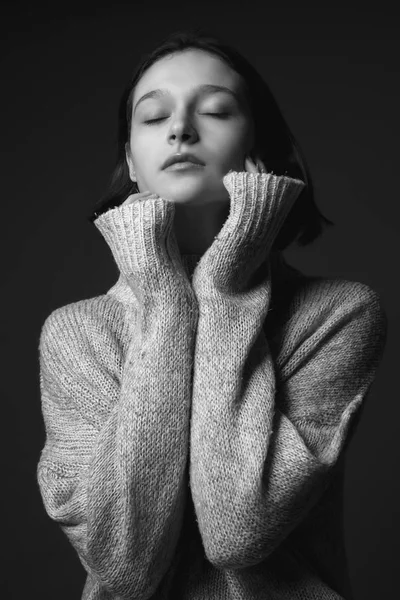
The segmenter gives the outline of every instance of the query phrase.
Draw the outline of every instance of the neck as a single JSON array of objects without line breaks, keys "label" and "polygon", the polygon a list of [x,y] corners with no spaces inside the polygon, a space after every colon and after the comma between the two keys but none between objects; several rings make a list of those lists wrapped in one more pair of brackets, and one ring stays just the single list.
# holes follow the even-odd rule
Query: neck
[{"label": "neck", "polygon": [[176,203],[175,207],[174,230],[177,242],[181,255],[203,255],[212,244],[215,238],[220,231],[229,214],[229,202],[222,203],[209,203],[198,205]]}]

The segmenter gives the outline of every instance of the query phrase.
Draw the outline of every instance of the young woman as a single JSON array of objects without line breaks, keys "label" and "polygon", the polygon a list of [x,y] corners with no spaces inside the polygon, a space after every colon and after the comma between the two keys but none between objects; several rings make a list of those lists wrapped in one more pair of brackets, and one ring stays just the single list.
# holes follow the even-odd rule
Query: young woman
[{"label": "young woman", "polygon": [[318,238],[326,221],[315,205],[309,173],[301,153],[264,81],[242,56],[218,40],[197,32],[175,33],[141,63],[121,100],[118,160],[110,190],[91,218],[110,248],[119,271],[118,281],[106,294],[57,308],[44,322],[40,339],[40,367],[43,416],[47,435],[36,473],[46,512],[68,536],[88,574],[82,597],[87,600],[208,599],[212,600],[327,599],[351,598],[341,517],[344,455],[381,359],[386,339],[387,316],[377,293],[361,282],[306,276],[286,263],[281,253],[293,241],[304,245]]}]

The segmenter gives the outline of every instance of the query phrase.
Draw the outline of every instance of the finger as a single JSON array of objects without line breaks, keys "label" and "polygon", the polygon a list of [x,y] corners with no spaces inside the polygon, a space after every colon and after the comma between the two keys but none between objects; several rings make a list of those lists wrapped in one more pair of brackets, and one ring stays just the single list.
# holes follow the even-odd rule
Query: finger
[{"label": "finger", "polygon": [[260,158],[257,158],[257,165],[261,173],[267,173],[267,170],[264,164]]},{"label": "finger", "polygon": [[152,192],[148,191],[137,193],[136,193],[129,195],[122,205],[127,205],[138,200],[146,198],[151,195],[152,195]]},{"label": "finger", "polygon": [[248,172],[253,173],[257,173],[258,171],[257,167],[250,157],[248,155],[245,159],[245,170]]}]

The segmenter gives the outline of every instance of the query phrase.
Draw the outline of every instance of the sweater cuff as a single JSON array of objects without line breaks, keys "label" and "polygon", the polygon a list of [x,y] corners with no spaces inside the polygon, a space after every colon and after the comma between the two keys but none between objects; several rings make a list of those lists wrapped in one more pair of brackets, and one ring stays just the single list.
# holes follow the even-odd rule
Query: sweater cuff
[{"label": "sweater cuff", "polygon": [[159,266],[168,260],[166,252],[167,237],[172,231],[175,208],[174,204],[159,197],[151,197],[144,200],[113,208],[102,214],[93,223],[101,233],[111,250],[120,272],[127,276],[137,271],[142,272],[154,266]]},{"label": "sweater cuff", "polygon": [[245,171],[230,171],[223,179],[223,183],[231,198],[230,215],[224,226],[223,230],[228,236],[232,235],[246,238],[246,245],[261,241],[270,248],[293,205],[305,186],[303,181],[286,176],[278,175],[271,173],[252,173]]}]

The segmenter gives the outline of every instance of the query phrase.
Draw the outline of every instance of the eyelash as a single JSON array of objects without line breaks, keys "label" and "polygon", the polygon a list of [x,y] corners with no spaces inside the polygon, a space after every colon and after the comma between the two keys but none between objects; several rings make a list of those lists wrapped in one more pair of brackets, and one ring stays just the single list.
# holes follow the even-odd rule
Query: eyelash
[{"label": "eyelash", "polygon": [[[203,113],[204,115],[213,116],[217,118],[221,118],[222,119],[227,117],[228,115],[229,117],[229,113],[225,112],[220,112],[222,113]],[[144,121],[145,124],[150,124],[155,123],[162,120],[166,118],[167,117],[162,117],[164,118],[160,118],[148,120]]]}]

